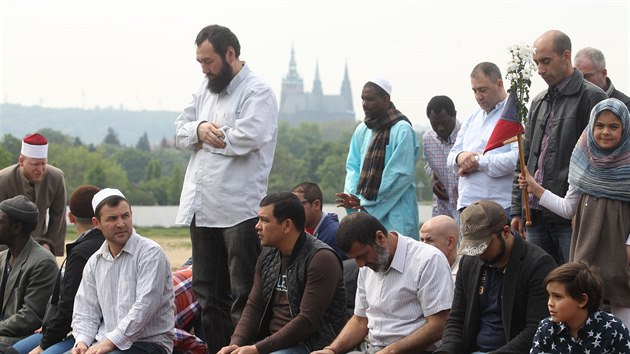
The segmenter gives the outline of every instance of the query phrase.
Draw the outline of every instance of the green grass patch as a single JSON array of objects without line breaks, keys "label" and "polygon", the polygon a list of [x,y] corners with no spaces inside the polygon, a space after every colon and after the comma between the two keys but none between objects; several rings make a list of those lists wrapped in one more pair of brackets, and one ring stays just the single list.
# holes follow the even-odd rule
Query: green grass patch
[{"label": "green grass patch", "polygon": [[[183,226],[181,227],[135,227],[136,232],[141,235],[148,238],[177,239],[186,238],[184,239],[189,240],[189,226]],[[66,239],[69,242],[75,240],[78,236],[74,225],[69,224],[67,228]]]}]

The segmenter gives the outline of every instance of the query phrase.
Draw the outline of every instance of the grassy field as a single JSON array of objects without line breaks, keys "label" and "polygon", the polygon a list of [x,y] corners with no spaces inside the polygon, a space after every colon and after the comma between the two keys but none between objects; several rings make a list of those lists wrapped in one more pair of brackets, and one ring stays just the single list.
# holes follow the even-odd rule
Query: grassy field
[{"label": "grassy field", "polygon": [[[159,227],[136,227],[135,229],[138,234],[151,239],[158,243],[164,250],[169,258],[172,268],[174,269],[178,268],[191,257],[191,245],[188,227],[173,227],[169,228]],[[68,228],[66,236],[66,242],[72,242],[78,237],[73,225],[68,225]]]}]

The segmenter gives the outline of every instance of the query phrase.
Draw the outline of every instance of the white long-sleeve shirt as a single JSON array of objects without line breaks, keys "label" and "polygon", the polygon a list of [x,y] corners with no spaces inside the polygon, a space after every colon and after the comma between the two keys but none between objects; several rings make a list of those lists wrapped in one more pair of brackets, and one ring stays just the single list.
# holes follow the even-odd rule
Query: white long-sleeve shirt
[{"label": "white long-sleeve shirt", "polygon": [[157,344],[164,348],[168,353],[172,353],[173,343],[174,313],[173,306],[174,296],[170,264],[166,255],[156,242],[142,237],[134,232],[118,255],[114,258],[109,251],[107,240],[101,247],[87,262],[83,272],[83,277],[75,298],[72,325],[72,333],[77,343],[81,341],[89,345],[107,338],[112,341],[117,348],[123,350],[129,349],[134,342],[143,341]]},{"label": "white long-sleeve shirt", "polygon": [[[512,143],[490,151],[479,158],[479,170],[459,178],[457,209],[465,207],[481,199],[493,200],[505,208],[510,207],[511,203],[512,180],[518,157],[518,143]],[[482,154],[505,106],[505,101],[497,104],[490,114],[479,108],[464,121],[457,135],[456,141],[447,158],[447,166],[457,174],[458,166],[456,162],[457,155],[464,151],[474,152]]]},{"label": "white long-sleeve shirt", "polygon": [[[176,120],[176,144],[178,148],[191,151],[191,155],[184,179],[176,223],[190,225],[194,215],[197,227],[230,227],[248,219],[256,217],[260,202],[267,192],[268,177],[271,170],[276,145],[278,108],[276,99],[271,87],[256,76],[246,63],[223,92],[216,94],[208,91],[206,78],[199,88],[193,95],[193,99]],[[216,148],[204,143],[202,149],[195,151],[195,147],[198,142],[197,127],[203,122],[218,123],[225,136],[225,148]]]}]

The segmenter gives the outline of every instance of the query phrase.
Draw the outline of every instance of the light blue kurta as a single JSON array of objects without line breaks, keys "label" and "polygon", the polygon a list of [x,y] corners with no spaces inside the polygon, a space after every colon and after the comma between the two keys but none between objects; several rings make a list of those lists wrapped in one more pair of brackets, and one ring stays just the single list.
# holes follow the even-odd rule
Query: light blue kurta
[{"label": "light blue kurta", "polygon": [[390,231],[396,231],[401,234],[417,239],[419,238],[419,221],[418,208],[415,187],[415,166],[420,150],[415,132],[407,121],[399,121],[390,129],[390,140],[386,148],[385,165],[377,198],[371,201],[356,193],[356,187],[358,183],[364,158],[369,148],[374,133],[363,122],[356,128],[351,141],[346,166],[347,171],[344,190],[345,193],[356,195],[360,198],[360,205],[369,213],[377,218]]}]

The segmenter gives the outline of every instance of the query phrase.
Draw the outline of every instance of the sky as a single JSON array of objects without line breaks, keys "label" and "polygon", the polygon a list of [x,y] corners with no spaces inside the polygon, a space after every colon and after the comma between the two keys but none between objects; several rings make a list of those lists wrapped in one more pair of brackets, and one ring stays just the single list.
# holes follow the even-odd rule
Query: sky
[{"label": "sky", "polygon": [[[360,98],[362,85],[372,77],[384,77],[393,84],[392,101],[416,126],[429,127],[425,106],[434,95],[447,95],[454,100],[460,121],[477,108],[470,86],[470,71],[478,62],[489,61],[497,64],[504,74],[510,57],[507,48],[514,44],[532,44],[536,38],[549,29],[559,29],[571,37],[574,53],[587,45],[602,50],[606,57],[608,73],[616,88],[630,95],[629,51],[630,13],[628,1],[526,1],[506,0],[498,1],[308,0],[231,0],[191,1],[149,0],[70,1],[0,0],[0,83],[0,102],[60,108],[112,108],[117,109],[182,111],[203,78],[196,56],[194,40],[201,27],[216,23],[229,27],[241,42],[241,58],[260,76],[270,84],[279,99],[282,79],[287,73],[291,49],[294,45],[298,69],[307,91],[311,90],[317,61],[324,94],[339,94],[344,66],[348,65],[357,119],[363,119]],[[546,88],[544,81],[536,74],[531,88],[532,96]]]}]

